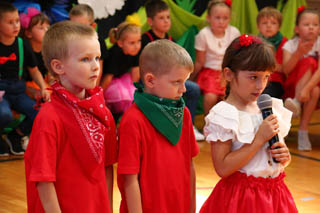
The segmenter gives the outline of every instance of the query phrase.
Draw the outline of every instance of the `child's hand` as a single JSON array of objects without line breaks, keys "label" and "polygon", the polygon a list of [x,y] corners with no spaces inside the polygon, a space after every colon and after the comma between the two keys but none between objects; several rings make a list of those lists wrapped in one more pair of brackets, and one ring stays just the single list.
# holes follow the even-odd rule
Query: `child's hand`
[{"label": "child's hand", "polygon": [[304,88],[300,91],[301,92],[297,94],[297,97],[298,101],[303,102],[305,102],[309,100],[310,98],[310,92],[305,88]]},{"label": "child's hand", "polygon": [[302,41],[300,38],[297,51],[301,53],[303,55],[307,54],[312,48],[314,43],[313,41]]},{"label": "child's hand", "polygon": [[47,102],[50,101],[50,94],[48,90],[47,89],[43,89],[42,91],[41,89],[41,96],[44,100],[45,101]]},{"label": "child's hand", "polygon": [[255,140],[260,141],[262,146],[264,144],[268,141],[279,132],[279,128],[278,121],[276,115],[272,114],[273,115],[269,115],[266,119],[265,118],[259,128],[258,132],[256,133]]},{"label": "child's hand", "polygon": [[288,147],[286,145],[284,142],[277,142],[273,144],[270,151],[273,158],[274,158],[283,165],[285,166],[290,162],[291,158]]}]

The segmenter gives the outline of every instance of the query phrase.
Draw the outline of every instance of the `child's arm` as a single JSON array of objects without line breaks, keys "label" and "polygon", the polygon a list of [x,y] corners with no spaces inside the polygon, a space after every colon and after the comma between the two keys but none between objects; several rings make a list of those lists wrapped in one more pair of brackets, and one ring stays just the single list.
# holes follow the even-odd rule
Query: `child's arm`
[{"label": "child's arm", "polygon": [[31,67],[28,68],[31,78],[32,76],[32,78],[40,88],[40,92],[43,99],[44,98],[45,101],[49,101],[50,99],[50,94],[46,89],[46,85],[42,76],[42,75],[38,69],[38,67],[29,68]]},{"label": "child's arm", "polygon": [[205,51],[200,51],[196,50],[196,57],[195,61],[194,72],[191,74],[190,79],[191,80],[195,81],[199,72],[202,68],[204,66],[206,53]]},{"label": "child's arm", "polygon": [[306,54],[312,49],[313,45],[313,41],[305,41],[299,40],[299,44],[297,50],[293,53],[288,52],[287,50],[283,50],[283,63],[282,65],[284,73],[288,75],[295,67],[298,62],[303,55]]},{"label": "child's arm", "polygon": [[138,82],[140,79],[139,67],[133,67],[131,70],[131,75],[133,83],[134,82]]},{"label": "child's arm", "polygon": [[192,160],[191,158],[190,171],[190,181],[191,191],[190,189],[191,195],[189,196],[191,196],[190,211],[188,212],[192,213],[195,213],[196,209],[196,177],[194,165]]},{"label": "child's arm", "polygon": [[246,165],[254,156],[261,148],[266,142],[279,132],[278,123],[275,115],[271,115],[264,119],[251,144],[244,144],[239,150],[231,151],[232,146],[232,142],[231,140],[224,142],[219,141],[211,143],[211,148],[212,158],[216,172],[220,177],[224,177],[228,176]]},{"label": "child's arm", "polygon": [[106,180],[108,193],[109,203],[110,209],[112,213],[113,211],[113,165],[111,165],[106,167],[105,168]]},{"label": "child's arm", "polygon": [[53,182],[38,182],[37,184],[37,188],[42,205],[46,213],[57,213],[61,212],[57,196]]},{"label": "child's arm", "polygon": [[138,175],[136,174],[130,175],[132,174],[123,174],[124,183],[124,187],[125,195],[129,213],[142,213],[142,207],[141,198],[140,187],[138,179]]},{"label": "child's arm", "polygon": [[291,156],[288,148],[284,142],[277,142],[273,144],[270,151],[272,155],[272,157],[276,159],[279,162],[285,167],[291,162]]}]

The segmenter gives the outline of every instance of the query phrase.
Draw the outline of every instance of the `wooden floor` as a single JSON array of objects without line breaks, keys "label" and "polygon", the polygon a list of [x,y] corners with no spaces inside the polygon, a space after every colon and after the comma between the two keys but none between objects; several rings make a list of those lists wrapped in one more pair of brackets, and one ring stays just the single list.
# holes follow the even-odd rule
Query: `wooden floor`
[{"label": "wooden floor", "polygon": [[[305,213],[320,213],[320,124],[320,111],[316,111],[314,118],[311,122],[309,129],[313,146],[312,152],[301,152],[296,149],[297,143],[296,141],[297,133],[298,120],[293,120],[293,125],[289,135],[286,140],[292,155],[292,162],[286,169],[287,176],[285,181],[289,188],[294,198],[299,211]],[[24,163],[23,158],[11,156],[12,157],[0,158],[0,213],[15,213],[26,212],[25,176],[24,171]],[[194,159],[197,177],[197,206],[200,207],[212,190],[219,179],[214,170],[212,165],[210,151],[210,145],[205,142],[198,142],[201,149],[200,154]],[[114,192],[114,212],[118,212],[120,200],[120,195],[116,186]],[[201,116],[196,116],[196,125],[200,128],[203,124]]]}]

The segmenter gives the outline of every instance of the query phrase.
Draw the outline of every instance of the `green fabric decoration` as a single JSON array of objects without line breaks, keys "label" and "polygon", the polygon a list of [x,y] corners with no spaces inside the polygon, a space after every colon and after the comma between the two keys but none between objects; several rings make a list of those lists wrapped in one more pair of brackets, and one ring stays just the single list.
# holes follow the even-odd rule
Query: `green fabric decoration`
[{"label": "green fabric decoration", "polygon": [[193,61],[195,61],[196,53],[194,46],[195,48],[195,37],[196,35],[199,31],[195,25],[193,25],[184,33],[176,43],[185,48],[190,55]]},{"label": "green fabric decoration", "polygon": [[141,85],[137,83],[134,83],[137,89],[134,94],[134,101],[138,107],[148,119],[151,123],[163,136],[167,138],[172,145],[176,145],[180,138],[182,130],[183,120],[183,116],[185,104],[182,97],[178,100],[167,99],[165,98],[160,98],[144,92],[144,91]]},{"label": "green fabric decoration", "polygon": [[265,38],[262,34],[259,34],[259,38],[260,37],[264,39],[274,46],[276,49],[277,51],[278,49],[278,48],[282,41],[283,37],[281,33],[279,32],[274,36],[269,38]]},{"label": "green fabric decoration", "polygon": [[282,1],[277,5],[278,9],[279,9],[283,8],[282,12],[281,10],[283,16],[282,23],[282,27],[281,25],[280,31],[283,35],[289,39],[291,39],[294,35],[294,31],[295,23],[297,12],[297,8],[303,5],[307,6],[307,4],[305,0],[288,0],[286,4],[284,6],[282,2]]}]

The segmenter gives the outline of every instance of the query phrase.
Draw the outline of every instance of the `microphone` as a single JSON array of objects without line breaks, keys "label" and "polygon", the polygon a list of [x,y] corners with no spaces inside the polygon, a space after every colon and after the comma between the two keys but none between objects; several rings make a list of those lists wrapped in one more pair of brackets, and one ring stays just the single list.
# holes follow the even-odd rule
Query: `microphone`
[{"label": "microphone", "polygon": [[[261,94],[258,99],[257,102],[257,104],[260,109],[262,113],[263,119],[264,119],[270,115],[273,114],[272,107],[272,98],[267,94]],[[274,143],[275,143],[279,141],[279,138],[277,134],[271,138],[268,142],[269,144],[270,149],[271,147]],[[280,163],[274,157],[273,160],[276,163]],[[275,147],[278,148],[280,147]]]}]

